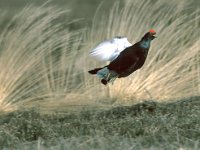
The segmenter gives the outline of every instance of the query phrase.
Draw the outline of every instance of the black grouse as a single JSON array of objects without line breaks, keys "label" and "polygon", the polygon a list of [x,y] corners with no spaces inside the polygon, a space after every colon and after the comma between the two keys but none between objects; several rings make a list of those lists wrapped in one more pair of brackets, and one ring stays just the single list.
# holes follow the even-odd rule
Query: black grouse
[{"label": "black grouse", "polygon": [[156,34],[155,30],[152,29],[144,35],[141,40],[133,45],[126,48],[122,51],[119,54],[117,58],[110,62],[110,64],[101,68],[98,68],[88,71],[90,74],[96,74],[101,78],[101,82],[105,85],[109,82],[112,82],[117,78],[127,77],[128,76],[138,69],[140,69],[144,64],[147,57],[148,52],[150,47],[151,41],[155,38],[157,37],[153,36]]}]

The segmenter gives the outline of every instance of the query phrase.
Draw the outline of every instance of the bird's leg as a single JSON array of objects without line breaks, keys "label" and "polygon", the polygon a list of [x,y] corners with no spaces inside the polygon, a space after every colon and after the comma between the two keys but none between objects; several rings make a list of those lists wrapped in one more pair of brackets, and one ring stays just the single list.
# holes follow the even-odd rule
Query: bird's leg
[{"label": "bird's leg", "polygon": [[115,76],[112,78],[111,79],[109,82],[111,82],[113,86],[115,80],[119,77],[117,76]]},{"label": "bird's leg", "polygon": [[106,78],[106,79],[108,82],[111,74],[110,72],[109,72]]},{"label": "bird's leg", "polygon": [[116,79],[116,77],[117,79],[119,75],[114,71],[110,71],[109,76],[107,79],[107,81],[112,83],[113,84]]}]

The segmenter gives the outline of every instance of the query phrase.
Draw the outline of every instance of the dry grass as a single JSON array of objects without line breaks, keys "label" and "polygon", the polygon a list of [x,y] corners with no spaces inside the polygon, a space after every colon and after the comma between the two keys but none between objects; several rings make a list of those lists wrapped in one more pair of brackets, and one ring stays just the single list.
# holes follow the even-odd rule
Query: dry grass
[{"label": "dry grass", "polygon": [[[45,8],[43,5],[41,8],[29,7],[25,8],[22,12],[13,18],[4,29],[0,36],[1,53],[0,54],[1,59],[0,62],[1,69],[0,78],[0,91],[1,95],[0,106],[2,111],[9,111],[25,102],[36,101],[58,95],[59,89],[61,93],[66,92],[66,84],[69,85],[69,75],[72,71],[73,64],[72,60],[76,54],[77,47],[75,42],[79,42],[80,38],[78,37],[75,39],[79,31],[73,33],[62,27],[64,25],[55,22],[67,11],[61,11],[52,7]],[[74,52],[70,51],[72,46]],[[58,56],[62,54],[62,58]],[[63,74],[69,74],[67,75],[63,76]],[[54,73],[60,73],[55,75]]]},{"label": "dry grass", "polygon": [[[199,11],[194,10],[192,14],[185,10],[187,6],[186,2],[178,3],[174,1],[169,3],[164,2],[160,0],[155,3],[148,1],[125,1],[125,5],[121,9],[117,3],[116,3],[109,14],[102,14],[102,18],[94,18],[94,22],[92,28],[87,30],[87,34],[82,31],[68,31],[67,27],[58,21],[66,11],[57,10],[58,8],[42,6],[38,8],[32,7],[25,8],[22,12],[14,17],[8,24],[0,35],[0,64],[1,68],[0,77],[0,107],[2,111],[12,111],[22,106],[26,107],[39,106],[45,110],[63,110],[67,106],[81,105],[82,106],[97,106],[128,105],[145,99],[168,100],[190,96],[199,95],[200,90],[199,83],[200,70],[199,69],[199,45],[200,41],[199,36],[200,31],[199,27],[200,17]],[[88,51],[98,43],[106,39],[111,38],[117,35],[126,35],[132,43],[138,41],[150,28],[154,28],[158,32],[158,37],[153,43],[148,58],[143,68],[127,78],[118,80],[112,85],[106,87],[100,84],[97,78],[90,76],[87,72],[90,68],[101,65],[88,57]],[[70,22],[65,23],[70,25]]]}]

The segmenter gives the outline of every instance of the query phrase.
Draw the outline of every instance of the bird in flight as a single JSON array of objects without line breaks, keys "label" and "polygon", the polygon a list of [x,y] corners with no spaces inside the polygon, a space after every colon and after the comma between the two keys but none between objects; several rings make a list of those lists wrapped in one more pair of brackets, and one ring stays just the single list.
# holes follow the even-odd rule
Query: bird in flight
[{"label": "bird in flight", "polygon": [[90,55],[98,60],[103,61],[109,61],[111,62],[107,65],[103,67],[93,69],[89,71],[87,71],[91,74],[96,75],[101,79],[101,83],[105,85],[107,85],[107,83],[111,82],[113,83],[116,78],[121,78],[126,77],[133,73],[135,71],[141,68],[144,64],[150,47],[151,41],[155,38],[156,38],[155,34],[156,34],[155,30],[151,29],[141,38],[141,40],[133,45],[128,41],[126,37],[117,37],[111,40],[106,41],[96,46],[92,51],[91,49]]}]

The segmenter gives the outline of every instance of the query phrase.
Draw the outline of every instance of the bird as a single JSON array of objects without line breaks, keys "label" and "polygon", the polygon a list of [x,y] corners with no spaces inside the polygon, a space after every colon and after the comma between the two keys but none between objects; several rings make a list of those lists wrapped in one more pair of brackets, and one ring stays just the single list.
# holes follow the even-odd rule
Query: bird
[{"label": "bird", "polygon": [[107,65],[103,67],[93,69],[88,71],[91,75],[96,75],[101,79],[101,83],[105,85],[106,85],[110,82],[114,82],[116,78],[123,78],[128,76],[134,72],[135,71],[141,68],[144,64],[148,54],[150,47],[152,39],[153,41],[156,37],[156,32],[154,29],[150,29],[141,39],[141,40],[132,45],[127,39],[126,37],[117,37],[111,40],[106,41],[100,44],[90,52],[90,55],[95,58],[101,61],[109,61],[111,62]]}]

